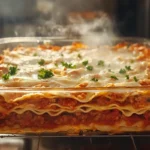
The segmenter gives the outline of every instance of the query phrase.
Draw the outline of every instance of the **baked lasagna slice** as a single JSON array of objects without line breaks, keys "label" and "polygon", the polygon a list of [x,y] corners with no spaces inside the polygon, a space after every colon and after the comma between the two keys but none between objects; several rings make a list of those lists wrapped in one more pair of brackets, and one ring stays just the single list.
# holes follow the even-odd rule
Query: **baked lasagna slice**
[{"label": "baked lasagna slice", "polygon": [[49,44],[40,45],[32,47],[19,46],[13,49],[6,49],[0,57],[0,133],[56,133],[60,132],[71,133],[78,133],[81,131],[97,131],[111,133],[146,131],[150,131],[150,91],[149,87],[150,81],[150,51],[149,47],[141,44],[120,43],[114,46],[104,46],[90,47],[78,42],[71,45],[59,46],[53,46]]}]

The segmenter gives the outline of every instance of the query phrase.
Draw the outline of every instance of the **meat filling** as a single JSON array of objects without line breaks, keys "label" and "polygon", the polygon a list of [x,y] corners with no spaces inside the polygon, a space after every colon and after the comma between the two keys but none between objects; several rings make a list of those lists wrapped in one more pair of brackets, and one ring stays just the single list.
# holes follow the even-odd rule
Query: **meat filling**
[{"label": "meat filling", "polygon": [[108,125],[112,126],[117,124],[121,122],[121,121],[125,121],[127,125],[127,126],[131,126],[136,123],[140,121],[144,122],[143,123],[143,128],[148,125],[150,125],[150,112],[147,112],[143,115],[137,115],[135,114],[129,117],[124,116],[120,111],[116,110],[108,110],[106,111],[99,112],[97,111],[92,111],[88,113],[79,112],[73,113],[64,113],[58,116],[50,116],[50,115],[46,113],[42,115],[37,115],[34,113],[30,111],[27,111],[22,114],[12,113],[11,112],[8,116],[4,116],[4,117],[0,119],[0,128],[7,127],[7,126],[13,128],[17,126],[19,128],[23,128],[40,129],[44,129],[44,130],[48,129],[52,129],[60,127],[66,125],[72,126],[75,125],[82,125],[89,126],[90,124],[103,125]]}]

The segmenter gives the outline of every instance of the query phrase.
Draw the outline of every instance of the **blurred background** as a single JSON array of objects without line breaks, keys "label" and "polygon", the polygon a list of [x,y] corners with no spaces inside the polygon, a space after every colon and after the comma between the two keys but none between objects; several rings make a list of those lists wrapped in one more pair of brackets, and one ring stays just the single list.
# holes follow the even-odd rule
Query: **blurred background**
[{"label": "blurred background", "polygon": [[146,37],[150,37],[150,0],[0,0],[0,37],[5,37],[28,36],[69,36],[67,37],[86,35],[92,31],[93,32],[105,33],[113,35],[125,36]]}]

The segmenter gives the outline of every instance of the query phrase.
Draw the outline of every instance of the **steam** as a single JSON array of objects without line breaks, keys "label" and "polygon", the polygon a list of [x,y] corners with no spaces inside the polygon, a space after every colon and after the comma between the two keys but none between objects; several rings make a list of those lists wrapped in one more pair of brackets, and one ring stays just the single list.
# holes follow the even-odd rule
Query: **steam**
[{"label": "steam", "polygon": [[[28,36],[57,37],[74,38],[76,39],[80,38],[83,41],[89,45],[110,44],[118,37],[116,33],[117,33],[115,29],[115,21],[104,12],[98,12],[99,15],[95,18],[90,20],[86,20],[86,19],[79,15],[78,17],[74,18],[73,18],[69,16],[70,10],[68,12],[64,7],[63,9],[61,5],[57,6],[57,10],[54,12],[57,12],[54,16],[52,12],[54,11],[55,7],[54,3],[53,2],[52,7],[48,7],[47,11],[44,11],[42,16],[42,12],[40,12],[40,16],[36,21],[34,24],[17,25],[15,28],[15,33],[14,31],[15,36]],[[42,4],[42,8],[39,8],[39,11],[42,11],[44,6]],[[44,17],[47,15],[49,17]],[[45,2],[48,2],[48,1],[45,0]],[[48,5],[47,3],[45,4]]]},{"label": "steam", "polygon": [[105,44],[109,44],[113,43],[113,42],[117,37],[117,36],[114,25],[113,21],[108,17],[104,16],[105,17],[98,18],[90,22],[86,22],[83,20],[84,21],[80,24],[74,24],[70,26],[70,35],[73,36],[79,35],[83,41],[89,45],[89,44],[94,45]]},{"label": "steam", "polygon": [[16,26],[15,33],[16,36],[41,36],[58,37],[58,36],[70,38],[81,38],[85,43],[93,45],[104,44],[111,44],[117,37],[116,31],[114,25],[114,24],[110,18],[105,17],[101,17],[90,22],[87,22],[83,20],[82,21],[81,23],[76,23],[65,25],[66,26],[62,25],[56,24],[56,22],[50,20],[50,21],[45,22],[41,23],[42,21],[36,27],[31,25],[27,25],[21,26],[20,25]]}]

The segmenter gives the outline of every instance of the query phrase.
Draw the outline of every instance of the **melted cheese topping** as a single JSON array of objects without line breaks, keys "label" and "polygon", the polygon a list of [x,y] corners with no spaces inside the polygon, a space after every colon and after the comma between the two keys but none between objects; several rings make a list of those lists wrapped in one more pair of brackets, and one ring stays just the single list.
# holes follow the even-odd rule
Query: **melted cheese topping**
[{"label": "melted cheese topping", "polygon": [[[5,92],[1,91],[0,96],[0,131],[5,133],[12,132],[18,133],[25,132],[50,132],[67,131],[73,129],[73,132],[84,130],[95,130],[111,132],[140,131],[150,131],[149,123],[150,109],[149,101],[150,93],[149,88],[145,90],[135,89],[124,91],[120,90],[114,91],[104,90],[95,91],[77,90],[69,91],[65,90],[57,91],[33,91],[33,90],[24,92],[20,91]],[[150,85],[150,50],[146,46],[134,44],[130,46],[123,44],[119,44],[113,47],[111,46],[103,46],[92,48],[88,48],[80,43],[80,44],[77,43],[72,45],[60,47],[48,45],[43,45],[35,47],[18,47],[12,50],[5,50],[3,55],[0,56],[0,86],[17,87],[47,87],[58,88],[79,87],[83,88],[88,87],[135,86]]]},{"label": "melted cheese topping", "polygon": [[[58,88],[71,87],[76,87],[83,84],[87,83],[86,87],[95,87],[118,86],[140,86],[139,81],[144,79],[148,77],[146,70],[148,65],[148,61],[142,60],[137,60],[138,56],[142,53],[135,51],[129,50],[127,46],[122,47],[117,49],[118,50],[113,50],[112,47],[107,47],[101,46],[103,47],[89,48],[79,48],[75,50],[71,50],[73,46],[64,46],[57,50],[53,50],[49,48],[43,50],[41,47],[35,47],[31,50],[28,48],[22,47],[18,47],[16,50],[10,51],[7,50],[3,56],[3,63],[0,64],[0,70],[4,72],[4,68],[9,68],[9,66],[17,66],[17,70],[16,74],[12,76],[6,81],[1,77],[0,82],[1,85],[8,85],[14,82],[18,81],[21,83],[18,85],[22,87],[27,86],[37,86]],[[43,68],[46,70],[51,70],[54,76],[46,79],[38,79],[38,71]],[[39,62],[44,59],[44,64],[40,66]],[[62,63],[66,63],[71,65],[71,67],[67,67]],[[88,61],[88,64],[84,64],[83,61]],[[91,66],[92,69],[87,67]]]}]

